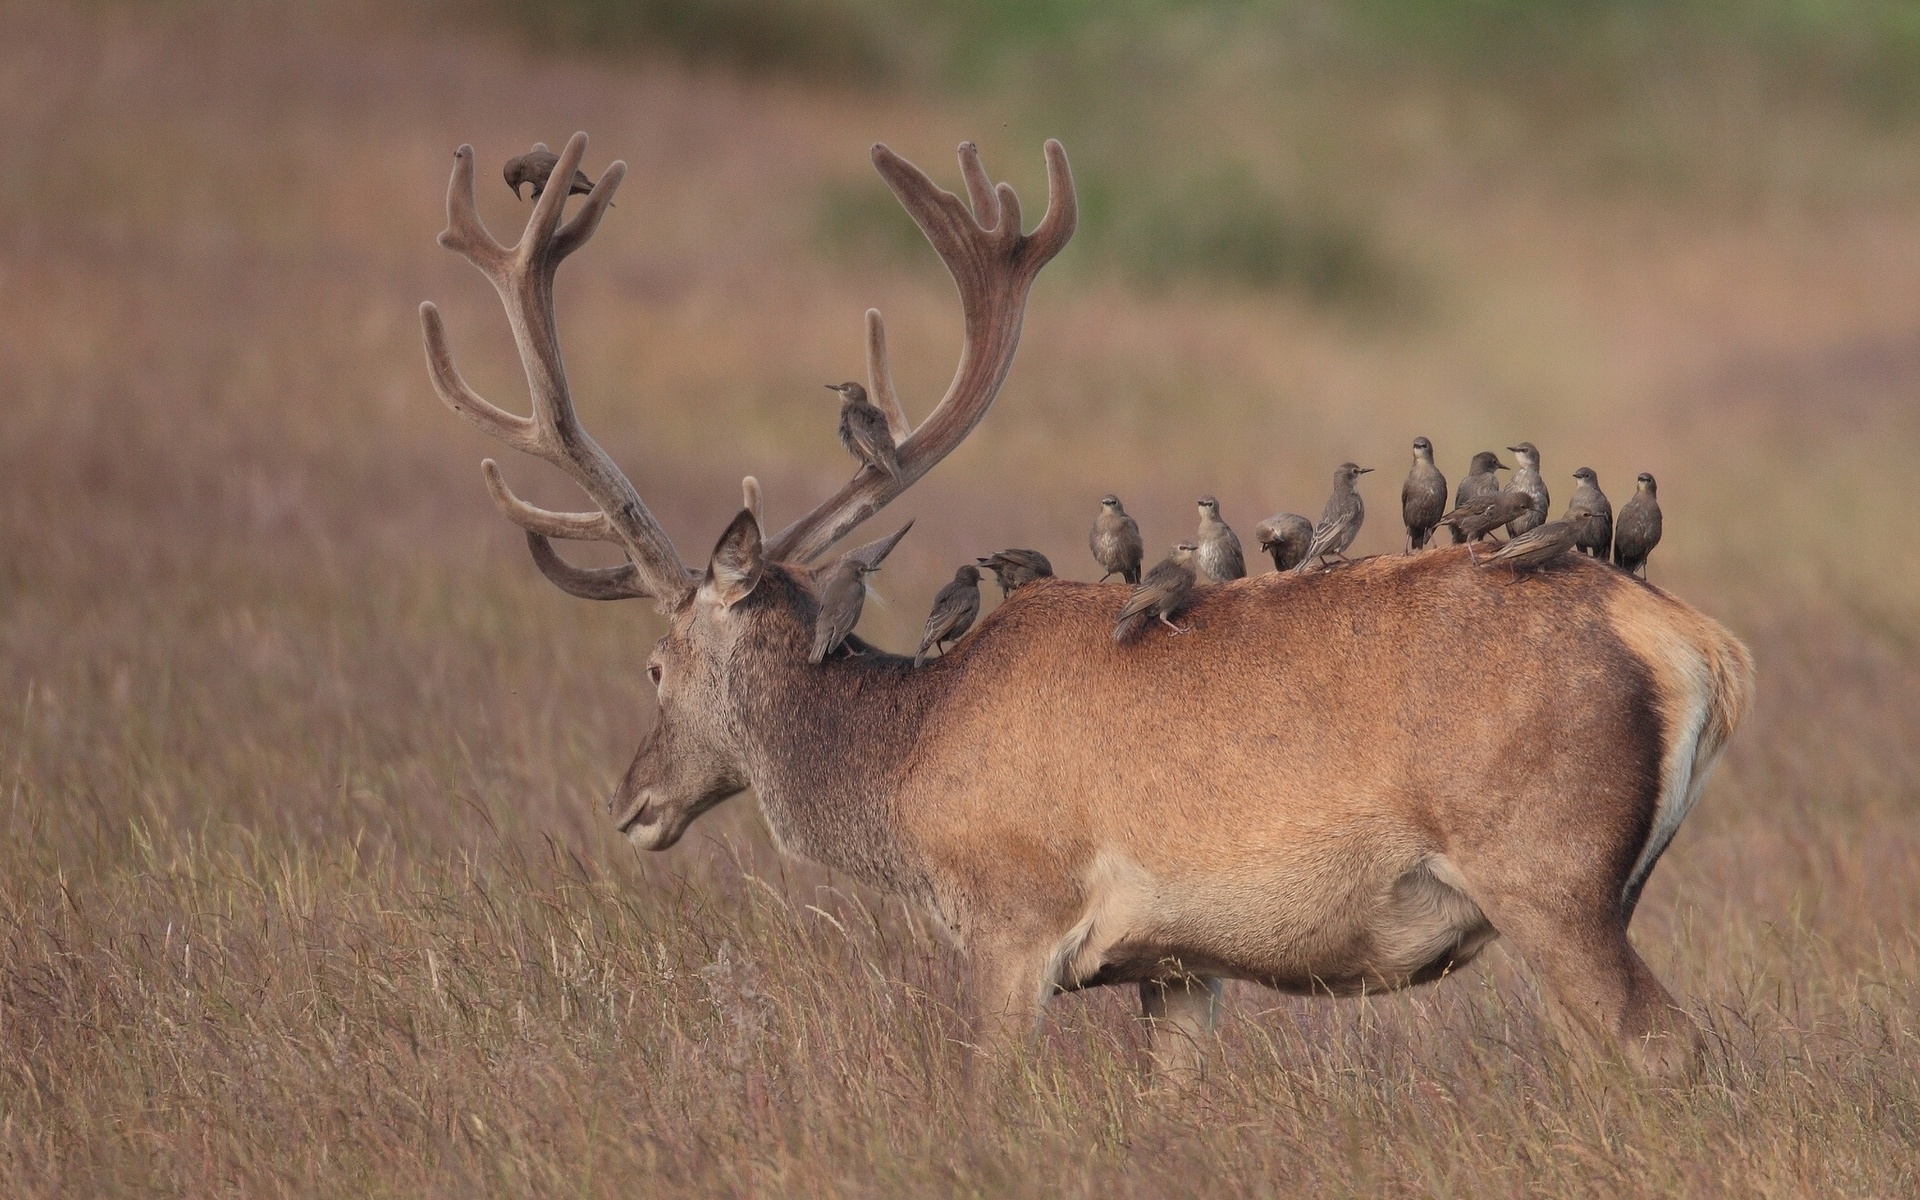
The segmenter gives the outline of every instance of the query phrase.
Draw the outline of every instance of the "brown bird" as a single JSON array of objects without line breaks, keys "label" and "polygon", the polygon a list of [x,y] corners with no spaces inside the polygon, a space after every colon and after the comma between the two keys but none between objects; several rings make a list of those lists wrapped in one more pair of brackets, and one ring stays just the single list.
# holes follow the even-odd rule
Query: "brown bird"
[{"label": "brown bird", "polygon": [[1439,518],[1447,509],[1447,481],[1434,462],[1433,448],[1429,439],[1421,435],[1413,441],[1414,460],[1402,490],[1403,521],[1407,530],[1406,554],[1424,548],[1437,526]]},{"label": "brown bird", "polygon": [[1282,512],[1256,526],[1255,535],[1260,547],[1271,555],[1276,571],[1284,572],[1296,566],[1306,558],[1312,540],[1313,524],[1304,517],[1296,514]]},{"label": "brown bird", "polygon": [[1533,529],[1546,521],[1550,502],[1549,492],[1539,470],[1540,460],[1539,452],[1529,441],[1508,448],[1517,456],[1518,464],[1507,485],[1508,489],[1526,494],[1531,502],[1525,513],[1508,523],[1507,532],[1515,536]]},{"label": "brown bird", "polygon": [[1313,565],[1329,556],[1335,556],[1350,562],[1345,553],[1357,536],[1364,520],[1364,503],[1357,491],[1356,482],[1359,475],[1370,472],[1373,468],[1361,468],[1350,461],[1341,465],[1334,473],[1332,494],[1324,507],[1320,521],[1315,527],[1307,555],[1294,569],[1298,573],[1304,573]]},{"label": "brown bird", "polygon": [[1608,558],[1613,532],[1613,514],[1610,502],[1598,485],[1597,475],[1590,467],[1583,467],[1573,472],[1577,485],[1564,520],[1573,520],[1578,513],[1580,523],[1576,549],[1604,562]]},{"label": "brown bird", "polygon": [[897,451],[886,416],[881,409],[870,401],[865,387],[857,382],[824,385],[841,396],[842,404],[838,433],[842,445],[861,463],[875,467],[895,479],[900,478]]},{"label": "brown bird", "polygon": [[1137,585],[1140,581],[1143,552],[1142,538],[1136,521],[1125,511],[1119,498],[1109,493],[1100,500],[1101,508],[1089,534],[1089,545],[1093,556],[1104,571],[1100,583],[1118,573],[1128,585]]},{"label": "brown bird", "polygon": [[1195,544],[1198,548],[1194,564],[1200,575],[1214,582],[1225,582],[1244,577],[1246,573],[1242,548],[1236,534],[1220,517],[1218,500],[1210,494],[1197,500],[1200,520]]},{"label": "brown bird", "polygon": [[1200,547],[1191,542],[1178,544],[1170,555],[1156,564],[1133,590],[1117,618],[1112,637],[1117,642],[1126,637],[1135,618],[1149,613],[1168,627],[1172,635],[1186,632],[1188,627],[1177,626],[1171,618],[1191,603],[1197,582],[1193,563]]},{"label": "brown bird", "polygon": [[[1473,500],[1499,492],[1503,488],[1496,471],[1506,468],[1493,452],[1484,451],[1476,454],[1471,461],[1468,474],[1461,480],[1455,495],[1455,509],[1461,508]],[[1459,544],[1466,540],[1458,528],[1453,528],[1452,535],[1454,543]]]},{"label": "brown bird", "polygon": [[1636,493],[1622,507],[1615,522],[1613,540],[1613,563],[1630,573],[1638,572],[1645,578],[1647,560],[1662,538],[1662,514],[1657,498],[1657,486],[1653,475],[1643,472],[1637,476]]},{"label": "brown bird", "polygon": [[1569,518],[1540,525],[1525,533],[1515,536],[1479,563],[1482,567],[1497,563],[1508,565],[1516,573],[1539,569],[1563,556],[1574,547],[1587,514],[1583,511]]},{"label": "brown bird", "polygon": [[821,592],[820,608],[815,622],[815,635],[809,659],[812,664],[820,664],[828,654],[838,649],[857,624],[863,608],[867,590],[866,577],[880,568],[850,554],[835,564],[828,574]]},{"label": "brown bird", "polygon": [[[536,143],[530,152],[508,160],[503,169],[505,181],[519,199],[521,186],[532,184],[531,197],[537,198],[541,196],[558,162],[558,155],[550,152],[544,143]],[[591,193],[594,182],[582,171],[576,168],[569,190],[569,195]]]},{"label": "brown bird", "polygon": [[992,570],[1005,598],[1020,588],[1038,579],[1053,576],[1054,572],[1047,557],[1036,550],[1011,548],[977,559],[977,563]]},{"label": "brown bird", "polygon": [[1452,529],[1460,539],[1468,544],[1470,560],[1476,561],[1473,543],[1492,535],[1493,531],[1529,510],[1533,500],[1524,493],[1508,488],[1469,500],[1442,517],[1439,523]]},{"label": "brown bird", "polygon": [[980,572],[976,565],[968,564],[958,568],[952,581],[937,593],[926,623],[924,635],[915,657],[915,667],[922,665],[930,648],[937,648],[942,655],[947,644],[959,640],[970,628],[976,619],[980,606],[979,586]]}]

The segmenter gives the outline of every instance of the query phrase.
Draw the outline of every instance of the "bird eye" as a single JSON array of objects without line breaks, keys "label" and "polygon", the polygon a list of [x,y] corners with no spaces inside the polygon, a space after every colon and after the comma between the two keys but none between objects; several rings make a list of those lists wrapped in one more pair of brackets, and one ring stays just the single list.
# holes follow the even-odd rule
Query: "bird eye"
[{"label": "bird eye", "polygon": [[657,686],[660,684],[662,677],[662,669],[660,665],[656,663],[648,665],[647,672],[652,682]]}]

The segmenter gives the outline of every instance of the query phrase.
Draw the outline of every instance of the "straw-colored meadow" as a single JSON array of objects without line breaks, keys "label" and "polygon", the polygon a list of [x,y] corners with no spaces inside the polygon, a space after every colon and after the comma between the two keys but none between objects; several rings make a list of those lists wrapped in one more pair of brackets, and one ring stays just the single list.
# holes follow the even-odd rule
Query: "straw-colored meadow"
[{"label": "straw-colored meadow", "polygon": [[[1920,133],[1901,117],[1730,63],[1650,73],[1615,99],[1561,104],[1553,87],[1471,87],[1441,69],[1319,71],[1176,20],[1157,51],[1116,67],[1156,101],[1100,100],[1089,59],[1068,56],[1049,87],[914,88],[852,71],[761,70],[654,49],[595,53],[425,4],[400,15],[344,1],[295,17],[277,6],[17,3],[0,8],[0,1188],[6,1196],[997,1195],[1901,1196],[1920,1190],[1920,542],[1912,516],[1920,421]],[[1039,212],[1044,135],[1061,136],[1080,173],[1089,226],[1037,286],[1011,379],[978,433],[884,518],[917,522],[880,577],[861,634],[910,651],[931,594],[966,555],[1033,545],[1081,579],[1097,497],[1120,492],[1155,552],[1192,531],[1202,491],[1243,534],[1276,509],[1317,513],[1335,463],[1369,464],[1363,553],[1398,552],[1397,493],[1413,436],[1430,436],[1451,479],[1475,450],[1538,442],[1558,511],[1583,464],[1622,502],[1642,469],[1659,476],[1667,529],[1651,577],[1738,631],[1760,663],[1759,706],[1650,884],[1634,939],[1709,1036],[1697,1081],[1657,1088],[1560,1049],[1525,970],[1498,950],[1439,986],[1362,1001],[1294,1000],[1236,984],[1201,1088],[1153,1090],[1129,992],[1062,997],[1026,1069],[994,1090],[969,1087],[960,958],[899,902],[774,853],[746,794],[663,854],[641,857],[612,833],[601,802],[651,721],[649,605],[587,605],[547,586],[483,491],[477,460],[499,452],[436,402],[424,372],[416,305],[439,302],[467,376],[496,403],[523,407],[525,390],[496,299],[471,267],[436,247],[453,147],[478,147],[483,215],[508,239],[526,214],[496,176],[506,156],[588,129],[590,173],[619,156],[632,171],[597,239],[561,273],[559,314],[576,398],[690,560],[702,561],[754,472],[780,525],[848,476],[824,382],[859,375],[864,307],[883,308],[906,407],[922,416],[946,383],[960,340],[954,296],[931,252],[903,241],[865,152],[883,139],[954,188],[962,137]],[[502,461],[522,495],[570,506],[565,481],[530,461]]]}]

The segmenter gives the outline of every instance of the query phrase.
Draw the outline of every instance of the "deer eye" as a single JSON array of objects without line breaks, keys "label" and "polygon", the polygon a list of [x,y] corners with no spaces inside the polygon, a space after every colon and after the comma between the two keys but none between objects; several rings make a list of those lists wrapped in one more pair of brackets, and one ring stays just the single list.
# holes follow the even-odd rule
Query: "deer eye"
[{"label": "deer eye", "polygon": [[649,677],[656,686],[660,684],[662,676],[662,670],[661,665],[657,664],[650,664],[647,670]]}]

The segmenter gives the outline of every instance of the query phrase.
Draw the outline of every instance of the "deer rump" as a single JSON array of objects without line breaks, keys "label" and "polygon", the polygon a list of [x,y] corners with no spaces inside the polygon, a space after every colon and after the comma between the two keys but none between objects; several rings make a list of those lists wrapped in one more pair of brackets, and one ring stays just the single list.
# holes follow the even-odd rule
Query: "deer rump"
[{"label": "deer rump", "polygon": [[[1560,906],[1570,924],[1624,927],[1641,888],[1746,702],[1746,653],[1723,629],[1661,592],[1596,563],[1574,562],[1510,586],[1508,572],[1470,568],[1460,549],[1296,577],[1270,575],[1206,589],[1179,639],[1153,629],[1115,646],[1108,629],[1123,588],[1047,579],[1021,590],[946,658],[917,673],[875,654],[837,660],[817,675],[771,672],[767,707],[812,713],[800,735],[840,758],[838,771],[792,771],[799,745],[767,745],[753,780],[772,831],[786,848],[926,902],[960,942],[1035,960],[1034,986],[1047,991],[1184,976],[1244,978],[1291,991],[1347,993],[1423,983],[1467,962],[1495,935],[1494,910]],[[788,637],[804,638],[807,610],[798,605]],[[849,854],[849,814],[867,831]]]}]

